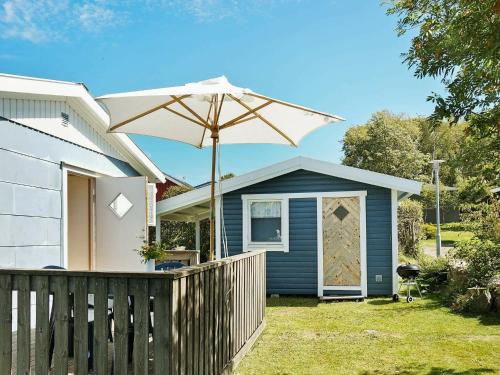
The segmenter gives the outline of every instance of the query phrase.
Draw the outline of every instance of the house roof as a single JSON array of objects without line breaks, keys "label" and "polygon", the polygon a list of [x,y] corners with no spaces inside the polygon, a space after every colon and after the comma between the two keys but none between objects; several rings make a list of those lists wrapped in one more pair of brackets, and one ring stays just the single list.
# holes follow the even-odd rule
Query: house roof
[{"label": "house roof", "polygon": [[190,188],[194,187],[185,181],[174,177],[164,172],[163,173],[164,175],[166,180],[168,180],[175,184],[180,186],[184,186]]},{"label": "house roof", "polygon": [[0,92],[9,93],[9,96],[23,98],[59,100],[65,101],[83,114],[93,120],[90,124],[100,131],[105,134],[106,139],[117,148],[129,164],[142,174],[159,181],[164,182],[166,177],[160,170],[143,152],[126,134],[114,133],[115,134],[106,133],[109,123],[109,117],[105,110],[96,102],[83,83],[78,83],[4,74],[0,74]]},{"label": "house roof", "polygon": [[[395,190],[402,193],[401,197],[406,197],[413,194],[420,194],[422,187],[422,183],[412,180],[392,176],[362,169],[356,168],[299,156],[286,161],[274,164],[221,182],[219,187],[216,183],[216,195],[224,194],[248,186],[301,169],[309,171],[341,178],[351,180]],[[206,203],[209,199],[210,195],[210,186],[205,186],[177,196],[157,202],[157,214],[161,216],[168,215],[174,215],[178,212],[183,211],[180,215],[184,216],[195,215],[198,211],[202,214],[202,209],[207,207]],[[197,209],[198,204],[201,209]]]}]

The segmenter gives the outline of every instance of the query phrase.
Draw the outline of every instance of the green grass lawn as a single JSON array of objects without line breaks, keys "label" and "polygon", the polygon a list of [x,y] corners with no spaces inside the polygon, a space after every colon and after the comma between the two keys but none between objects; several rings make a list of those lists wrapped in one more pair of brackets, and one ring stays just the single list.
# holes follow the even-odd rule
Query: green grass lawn
[{"label": "green grass lawn", "polygon": [[[454,247],[456,242],[466,240],[472,238],[473,234],[472,232],[464,231],[441,231],[441,240],[442,246]],[[434,247],[436,242],[435,238],[431,239],[427,239],[422,241],[422,245],[428,247]]]},{"label": "green grass lawn", "polygon": [[393,303],[389,298],[368,299],[364,302],[319,303],[314,298],[282,298],[269,299],[266,314],[267,326],[258,341],[236,369],[236,374],[422,374],[489,374],[500,373],[500,316],[466,317],[452,313],[449,309],[441,306],[436,300],[428,298],[408,304],[404,302]]}]

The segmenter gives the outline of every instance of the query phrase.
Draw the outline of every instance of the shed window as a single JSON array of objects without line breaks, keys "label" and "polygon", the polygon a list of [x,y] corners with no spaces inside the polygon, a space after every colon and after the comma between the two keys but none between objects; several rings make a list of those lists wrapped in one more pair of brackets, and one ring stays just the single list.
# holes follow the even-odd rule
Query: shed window
[{"label": "shed window", "polygon": [[281,201],[272,201],[270,202],[252,202],[250,207],[251,209],[251,242],[281,242],[282,237],[281,220]]},{"label": "shed window", "polygon": [[288,251],[288,199],[274,199],[258,198],[258,194],[249,198],[243,196],[244,204],[244,251],[255,249],[265,249],[269,251]]}]

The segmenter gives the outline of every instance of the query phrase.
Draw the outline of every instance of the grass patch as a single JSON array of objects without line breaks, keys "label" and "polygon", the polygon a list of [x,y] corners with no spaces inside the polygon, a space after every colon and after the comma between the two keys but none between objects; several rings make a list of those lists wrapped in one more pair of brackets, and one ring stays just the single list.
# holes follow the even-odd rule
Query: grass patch
[{"label": "grass patch", "polygon": [[[441,240],[442,246],[454,247],[456,242],[461,241],[468,240],[473,237],[473,233],[468,231],[441,231]],[[421,241],[421,244],[426,247],[435,247],[435,238],[431,238],[433,239],[428,239]]]},{"label": "grass patch", "polygon": [[251,351],[243,360],[234,373],[242,375],[261,374],[461,374],[491,374],[500,372],[500,357],[497,352],[500,345],[500,316],[470,317],[454,314],[435,299],[428,298],[409,304],[404,302],[394,303],[389,299],[375,298],[363,302],[319,303],[313,298],[283,298],[269,299],[266,311],[267,327]]}]

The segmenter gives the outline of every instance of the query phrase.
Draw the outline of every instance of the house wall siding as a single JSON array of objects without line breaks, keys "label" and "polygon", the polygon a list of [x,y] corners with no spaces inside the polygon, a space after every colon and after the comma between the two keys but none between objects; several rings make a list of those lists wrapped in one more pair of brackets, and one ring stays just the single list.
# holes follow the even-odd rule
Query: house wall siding
[{"label": "house wall siding", "polygon": [[[0,97],[0,116],[25,125],[68,141],[118,159],[124,160],[116,148],[107,141],[103,132],[99,132],[95,127],[89,125],[90,119],[85,118],[79,113],[69,104],[65,101],[61,100],[38,100],[32,99]],[[69,121],[68,126],[63,126],[62,122],[61,111],[69,115]]]},{"label": "house wall siding", "polygon": [[[300,170],[225,194],[223,200],[224,223],[228,242],[229,255],[233,255],[242,252],[242,204],[241,195],[248,194],[297,193],[316,192],[353,191],[366,190],[367,254],[368,295],[390,295],[392,290],[392,264],[391,219],[391,191],[388,189],[303,170]],[[267,256],[267,281],[268,293],[293,294],[317,294],[317,256],[316,199],[306,198],[302,199],[289,199],[289,253],[269,252]],[[376,283],[374,277],[378,274],[382,275],[382,283]]]},{"label": "house wall siding", "polygon": [[62,171],[61,166],[62,162],[107,175],[114,176],[134,176],[139,175],[130,165],[123,161],[65,141],[25,126],[0,119],[0,267],[42,267],[49,264],[59,264],[61,256]]}]

